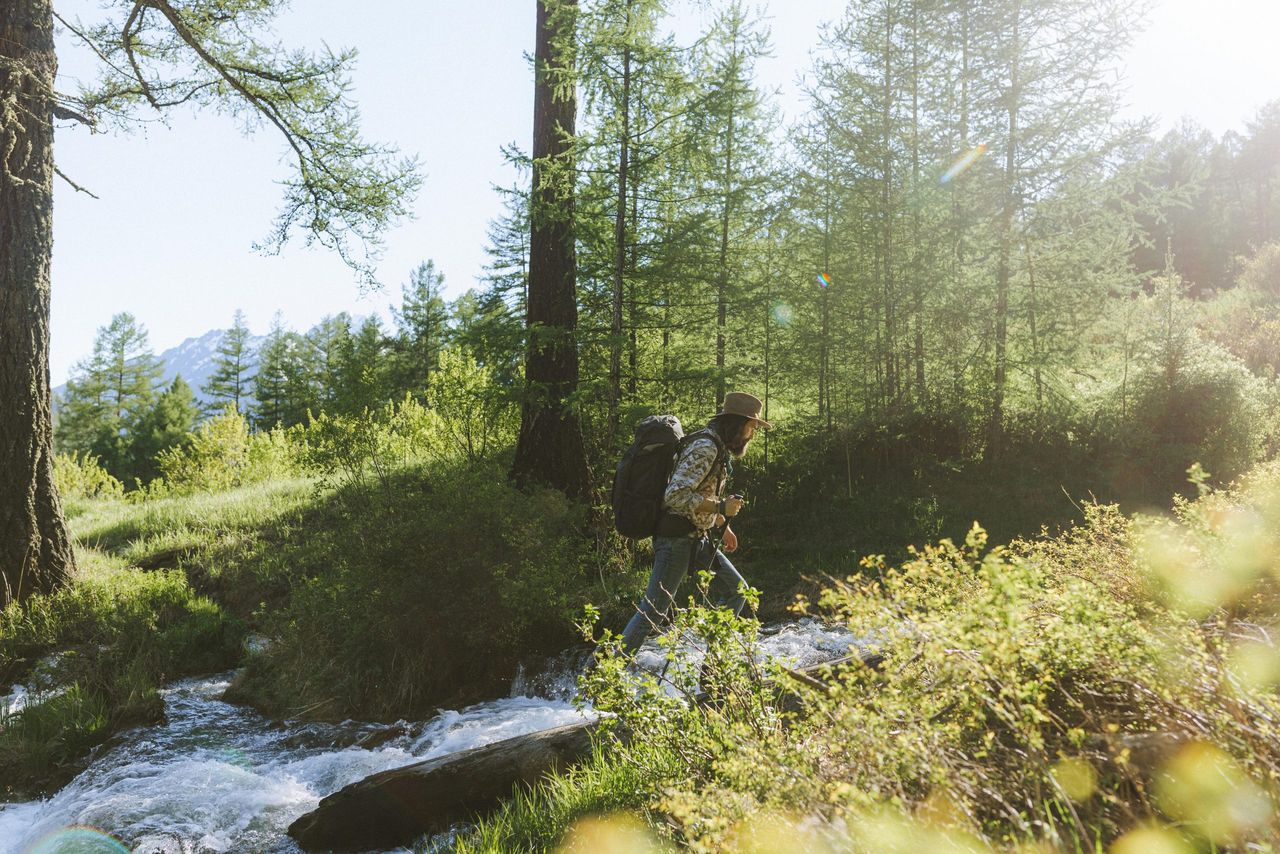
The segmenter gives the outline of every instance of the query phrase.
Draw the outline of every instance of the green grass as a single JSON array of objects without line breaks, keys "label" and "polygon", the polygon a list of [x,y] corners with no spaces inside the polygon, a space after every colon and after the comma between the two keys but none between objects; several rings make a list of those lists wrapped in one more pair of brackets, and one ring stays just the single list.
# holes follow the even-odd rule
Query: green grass
[{"label": "green grass", "polygon": [[[644,815],[643,808],[651,797],[653,785],[673,763],[654,752],[649,758],[655,763],[650,770],[632,761],[621,761],[598,745],[590,759],[531,788],[521,787],[496,811],[483,819],[454,841],[454,850],[460,854],[503,854],[507,852],[539,852],[554,849],[575,822],[585,817],[623,812]],[[420,846],[419,851],[431,850]]]},{"label": "green grass", "polygon": [[[238,658],[244,627],[211,600],[195,593],[180,570],[146,571],[131,567],[119,558],[81,547],[78,552],[79,572],[71,585],[51,595],[29,599],[22,608],[13,604],[0,613],[0,685],[33,678],[47,690],[25,709],[0,721],[0,776],[4,794],[39,793],[59,784],[77,769],[78,759],[89,749],[123,727],[156,720],[163,711],[157,688],[170,679],[229,667]],[[36,669],[42,659],[55,651],[56,659]]]}]

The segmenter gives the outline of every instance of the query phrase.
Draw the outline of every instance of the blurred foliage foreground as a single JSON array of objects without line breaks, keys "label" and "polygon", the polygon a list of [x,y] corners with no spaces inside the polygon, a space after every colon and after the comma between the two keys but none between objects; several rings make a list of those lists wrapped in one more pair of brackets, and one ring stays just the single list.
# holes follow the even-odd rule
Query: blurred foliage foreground
[{"label": "blurred foliage foreground", "polygon": [[[894,568],[875,558],[801,608],[842,621],[860,634],[871,634],[887,657],[883,668],[838,667],[823,686],[796,685],[802,705],[768,687],[769,668],[745,654],[759,625],[690,607],[670,636],[673,657],[682,636],[696,635],[707,650],[707,666],[672,666],[662,687],[654,677],[637,684],[620,657],[608,659],[587,679],[590,695],[630,737],[584,766],[517,797],[455,845],[460,850],[658,851],[676,846],[701,851],[1056,851],[1170,852],[1268,850],[1279,835],[1280,655],[1275,645],[1280,554],[1280,465],[1267,464],[1227,491],[1202,490],[1198,500],[1178,500],[1171,518],[1128,518],[1109,506],[1090,506],[1085,522],[1065,534],[990,549],[977,525],[961,545],[945,539]],[[710,704],[690,702],[700,684],[710,692]]]}]

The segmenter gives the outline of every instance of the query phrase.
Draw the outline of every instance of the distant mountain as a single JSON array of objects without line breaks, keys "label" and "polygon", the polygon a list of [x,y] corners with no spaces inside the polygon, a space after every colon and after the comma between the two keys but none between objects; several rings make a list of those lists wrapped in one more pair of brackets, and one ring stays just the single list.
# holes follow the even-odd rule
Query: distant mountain
[{"label": "distant mountain", "polygon": [[[179,374],[191,387],[197,399],[203,406],[211,401],[201,390],[213,372],[217,349],[226,330],[216,329],[209,331],[198,337],[188,338],[178,345],[159,354],[157,358],[162,366],[162,387],[166,387]],[[246,345],[256,363],[256,353],[266,336],[251,336]],[[53,388],[55,399],[55,408],[65,391],[66,384]]]},{"label": "distant mountain", "polygon": [[[160,353],[158,358],[163,367],[162,380],[166,386],[179,374],[191,386],[201,404],[210,402],[201,390],[214,371],[216,352],[226,330],[212,330],[198,337],[189,338],[175,347]],[[250,335],[246,347],[250,354],[251,364],[256,364],[256,354],[266,337]]]}]

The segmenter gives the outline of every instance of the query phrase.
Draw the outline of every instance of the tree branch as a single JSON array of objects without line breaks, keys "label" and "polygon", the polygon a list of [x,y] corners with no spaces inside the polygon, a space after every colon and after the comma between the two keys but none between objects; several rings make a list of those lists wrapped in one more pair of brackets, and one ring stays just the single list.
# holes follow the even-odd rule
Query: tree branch
[{"label": "tree branch", "polygon": [[70,179],[68,176],[55,166],[55,173],[70,185],[74,189],[91,197],[96,200],[101,200],[98,196]]}]

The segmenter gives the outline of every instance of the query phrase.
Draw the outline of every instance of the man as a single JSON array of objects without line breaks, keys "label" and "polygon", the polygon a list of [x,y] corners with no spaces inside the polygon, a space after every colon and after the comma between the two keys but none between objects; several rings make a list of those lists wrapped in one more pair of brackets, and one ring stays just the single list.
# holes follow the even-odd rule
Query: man
[{"label": "man", "polygon": [[745,583],[726,555],[712,545],[708,532],[714,527],[723,526],[723,551],[736,552],[739,540],[727,521],[737,516],[745,503],[740,496],[723,497],[729,468],[728,457],[742,458],[757,429],[770,429],[771,425],[760,417],[762,402],[753,395],[740,392],[727,393],[721,411],[684,445],[664,495],[663,514],[654,537],[654,564],[646,592],[622,635],[623,649],[632,654],[674,606],[674,593],[687,574],[709,568],[714,574],[708,590],[713,603],[739,613],[746,601],[739,588]]}]

